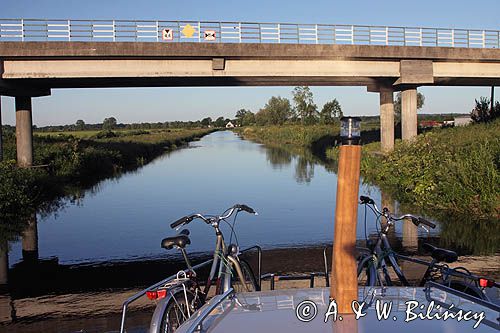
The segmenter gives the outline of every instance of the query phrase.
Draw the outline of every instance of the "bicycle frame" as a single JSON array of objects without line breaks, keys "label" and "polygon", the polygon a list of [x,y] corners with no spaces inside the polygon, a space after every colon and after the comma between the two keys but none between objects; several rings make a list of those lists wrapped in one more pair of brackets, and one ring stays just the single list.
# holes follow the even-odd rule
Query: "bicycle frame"
[{"label": "bicycle frame", "polygon": [[222,294],[231,288],[231,266],[235,269],[239,279],[243,283],[245,279],[237,256],[227,253],[227,247],[225,243],[223,235],[218,226],[219,225],[214,226],[216,233],[216,242],[212,266],[203,292],[205,296],[208,295],[208,292],[211,286],[216,273],[217,268],[219,269],[217,276],[218,281],[217,285],[216,294]]},{"label": "bicycle frame", "polygon": [[[398,254],[392,250],[392,249],[385,233],[386,229],[380,232],[377,242],[373,249],[370,253],[378,258],[377,267],[375,268],[377,273],[377,278],[381,283],[382,277],[378,276],[381,269],[384,275],[387,285],[392,286],[393,285],[388,272],[387,264],[385,258],[387,258],[398,278],[403,286],[411,286],[398,263],[396,258],[427,266],[427,268],[418,286],[423,286],[430,281],[432,281],[431,274],[435,269],[441,271],[443,277],[441,284],[450,286],[452,284],[460,286],[465,290],[471,290],[474,294],[479,295],[482,300],[489,300],[488,296],[477,286],[475,284],[478,277],[472,274],[466,274],[447,267],[446,265],[441,265],[434,259],[430,262]],[[469,280],[472,282],[470,283],[466,283],[459,280],[452,280],[451,277],[457,277]]]},{"label": "bicycle frame", "polygon": [[[397,262],[395,257],[395,253],[392,249],[385,233],[381,232],[379,235],[378,239],[373,251],[377,258],[379,258],[376,269],[378,274],[380,266],[385,276],[385,279],[388,286],[392,286],[393,285],[389,275],[387,265],[385,259],[387,257],[392,267],[398,278],[404,286],[409,286],[409,283]],[[378,277],[380,279],[382,278]]]}]

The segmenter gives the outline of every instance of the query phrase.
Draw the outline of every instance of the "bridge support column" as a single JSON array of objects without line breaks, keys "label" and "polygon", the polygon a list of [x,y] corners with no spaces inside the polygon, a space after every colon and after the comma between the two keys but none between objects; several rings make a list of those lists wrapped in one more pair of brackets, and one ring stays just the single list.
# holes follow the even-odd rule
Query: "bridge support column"
[{"label": "bridge support column", "polygon": [[1,107],[2,109],[1,102],[2,97],[0,94],[0,162],[4,161],[3,160],[3,140],[2,123],[2,116]]},{"label": "bridge support column", "polygon": [[30,167],[33,163],[33,145],[32,122],[32,110],[31,97],[21,96],[15,97],[16,115],[16,133],[17,155],[17,162],[19,167]]},{"label": "bridge support column", "polygon": [[393,93],[394,91],[392,87],[385,87],[380,89],[380,127],[381,147],[381,151],[386,153],[392,151],[394,148],[394,108]]},{"label": "bridge support column", "polygon": [[410,140],[417,136],[417,88],[409,88],[402,91],[401,96],[402,103],[401,108],[401,115],[402,137],[403,140]]},{"label": "bridge support column", "polygon": [[32,263],[38,261],[38,239],[37,222],[36,213],[34,213],[28,222],[27,228],[23,231],[22,236],[22,255],[24,261]]},{"label": "bridge support column", "polygon": [[7,285],[8,281],[8,270],[9,266],[8,261],[8,242],[6,241],[1,241],[0,244],[0,292],[2,286]]}]

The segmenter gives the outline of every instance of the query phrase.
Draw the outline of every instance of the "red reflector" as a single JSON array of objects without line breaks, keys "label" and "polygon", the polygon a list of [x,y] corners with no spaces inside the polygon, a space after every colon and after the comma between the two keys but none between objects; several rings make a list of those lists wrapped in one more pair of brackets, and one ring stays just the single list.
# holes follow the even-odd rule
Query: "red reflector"
[{"label": "red reflector", "polygon": [[165,298],[167,294],[167,290],[166,289],[162,289],[157,291],[157,295],[158,299],[160,299]]},{"label": "red reflector", "polygon": [[479,281],[480,286],[484,288],[489,287],[487,288],[493,287],[495,282],[492,280],[491,280],[480,278]]},{"label": "red reflector", "polygon": [[148,298],[148,299],[153,300],[157,299],[158,298],[158,294],[157,291],[147,291],[146,294]]}]

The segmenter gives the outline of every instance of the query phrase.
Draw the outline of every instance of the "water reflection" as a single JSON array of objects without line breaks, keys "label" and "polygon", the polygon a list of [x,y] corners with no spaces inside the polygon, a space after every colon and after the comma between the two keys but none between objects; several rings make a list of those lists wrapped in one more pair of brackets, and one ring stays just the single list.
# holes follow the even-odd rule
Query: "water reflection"
[{"label": "water reflection", "polygon": [[[156,241],[170,234],[167,223],[194,210],[212,213],[238,201],[253,205],[261,212],[260,218],[238,224],[238,234],[243,245],[252,245],[257,242],[268,248],[310,245],[330,242],[333,232],[333,211],[335,203],[336,162],[313,155],[310,150],[285,147],[269,147],[242,140],[231,132],[217,132],[189,145],[195,149],[185,149],[169,153],[136,172],[99,183],[86,190],[75,187],[68,197],[40,207],[38,218],[34,216],[21,224],[22,228],[4,234],[5,226],[1,224],[0,240],[16,241],[16,235],[23,239],[19,243],[11,242],[13,246],[10,263],[35,261],[40,257],[58,257],[62,262],[103,261],[111,259],[148,258],[164,255]],[[423,215],[443,223],[431,234],[439,246],[462,249],[462,253],[495,253],[500,243],[498,225],[495,221],[486,221],[437,215],[410,207],[399,207],[388,191],[381,192],[375,187],[364,184],[359,193],[370,195],[381,205],[395,212]],[[403,222],[392,228],[388,236],[391,242],[410,253],[418,251],[419,238],[430,236],[409,222]],[[205,226],[193,223],[191,251],[208,252],[213,245],[211,239],[207,239]],[[358,238],[364,238],[362,209],[359,211]],[[376,221],[372,214],[368,219],[368,234],[374,234]],[[434,238],[441,231],[441,240]],[[43,240],[40,249],[38,242],[39,237]]]},{"label": "water reflection", "polygon": [[9,266],[8,259],[8,243],[6,240],[2,240],[1,242],[0,240],[0,290],[7,285],[8,281],[8,270]]},{"label": "water reflection", "polygon": [[299,156],[295,167],[295,177],[297,182],[300,183],[310,183],[312,179],[314,176],[314,163],[308,159],[302,156]]},{"label": "water reflection", "polygon": [[276,147],[265,147],[266,157],[267,161],[270,163],[274,170],[275,169],[281,169],[285,166],[289,166],[292,162],[292,154],[288,151],[284,149]]},{"label": "water reflection", "polygon": [[294,177],[298,184],[306,184],[311,182],[314,176],[314,168],[316,163],[313,158],[312,154],[308,154],[300,150],[285,149],[280,147],[272,146],[264,146],[267,160],[274,169],[281,170],[283,167],[291,165],[293,161],[295,164],[295,173]]},{"label": "water reflection", "polygon": [[38,234],[37,219],[36,214],[33,214],[29,220],[25,229],[22,234],[22,256],[24,261],[33,263],[37,262],[39,256],[38,245]]}]

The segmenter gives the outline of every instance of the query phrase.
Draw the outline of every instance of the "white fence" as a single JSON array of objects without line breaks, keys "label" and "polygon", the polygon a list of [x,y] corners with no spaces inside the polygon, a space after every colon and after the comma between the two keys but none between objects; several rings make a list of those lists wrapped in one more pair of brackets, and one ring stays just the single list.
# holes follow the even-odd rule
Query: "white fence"
[{"label": "white fence", "polygon": [[500,30],[481,30],[376,26],[308,24],[274,23],[182,21],[138,21],[116,20],[59,20],[37,19],[0,19],[0,41],[140,41],[163,42],[246,43],[330,44],[376,45],[397,46],[426,46],[480,48],[500,48]]}]

